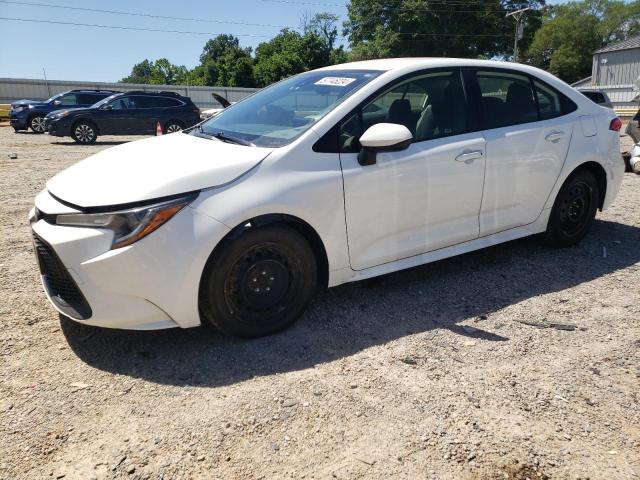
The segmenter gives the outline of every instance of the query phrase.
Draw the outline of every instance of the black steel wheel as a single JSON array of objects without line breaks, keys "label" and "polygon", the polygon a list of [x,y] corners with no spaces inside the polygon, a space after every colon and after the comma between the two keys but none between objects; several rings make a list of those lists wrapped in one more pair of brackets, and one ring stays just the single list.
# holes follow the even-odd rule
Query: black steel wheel
[{"label": "black steel wheel", "polygon": [[202,320],[213,325],[226,334],[244,337],[256,337],[274,333],[288,326],[301,315],[314,294],[317,282],[317,269],[315,256],[307,241],[294,229],[285,225],[268,225],[260,228],[252,228],[231,242],[227,242],[212,255],[207,264],[201,282],[199,302]]},{"label": "black steel wheel", "polygon": [[40,134],[45,133],[46,129],[45,122],[45,115],[34,115],[29,121],[29,126],[31,130],[35,133]]},{"label": "black steel wheel", "polygon": [[85,120],[80,120],[73,125],[71,131],[71,135],[74,140],[78,143],[83,144],[91,144],[95,142],[97,138],[97,130],[96,126],[92,122]]},{"label": "black steel wheel", "polygon": [[579,242],[589,231],[595,217],[599,202],[600,194],[597,180],[592,173],[586,170],[579,170],[571,175],[562,186],[557,196],[551,212],[545,237],[546,242],[555,246],[570,246]]}]

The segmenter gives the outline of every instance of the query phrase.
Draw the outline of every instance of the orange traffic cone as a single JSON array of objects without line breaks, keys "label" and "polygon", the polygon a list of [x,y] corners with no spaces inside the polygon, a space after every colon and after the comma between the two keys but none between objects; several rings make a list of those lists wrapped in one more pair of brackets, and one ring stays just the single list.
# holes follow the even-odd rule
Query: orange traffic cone
[{"label": "orange traffic cone", "polygon": [[156,136],[159,136],[163,134],[162,128],[160,123],[158,120],[156,128]]}]

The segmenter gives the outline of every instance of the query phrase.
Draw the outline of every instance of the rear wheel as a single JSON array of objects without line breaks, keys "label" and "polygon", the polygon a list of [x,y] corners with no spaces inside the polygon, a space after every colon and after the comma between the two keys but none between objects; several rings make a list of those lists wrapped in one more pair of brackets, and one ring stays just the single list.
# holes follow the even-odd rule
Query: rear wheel
[{"label": "rear wheel", "polygon": [[199,304],[202,318],[226,334],[244,337],[256,337],[271,334],[285,328],[301,315],[314,294],[317,281],[317,269],[315,256],[306,240],[292,228],[282,225],[273,225],[251,229],[219,250],[209,259],[201,281]]},{"label": "rear wheel", "polygon": [[45,123],[44,119],[45,119],[44,115],[34,115],[29,121],[29,126],[34,133],[41,134],[46,131]]},{"label": "rear wheel", "polygon": [[71,135],[74,140],[78,143],[83,144],[91,144],[95,142],[97,138],[97,130],[94,124],[91,122],[83,120],[79,120],[72,128]]},{"label": "rear wheel", "polygon": [[167,134],[176,132],[180,131],[184,129],[184,125],[181,122],[177,121],[169,121],[165,126],[164,130],[164,134]]},{"label": "rear wheel", "polygon": [[574,245],[581,241],[590,229],[596,214],[600,196],[598,183],[595,177],[588,170],[579,170],[571,175],[562,186],[557,196],[551,212],[545,236],[545,242],[551,245],[564,247]]}]

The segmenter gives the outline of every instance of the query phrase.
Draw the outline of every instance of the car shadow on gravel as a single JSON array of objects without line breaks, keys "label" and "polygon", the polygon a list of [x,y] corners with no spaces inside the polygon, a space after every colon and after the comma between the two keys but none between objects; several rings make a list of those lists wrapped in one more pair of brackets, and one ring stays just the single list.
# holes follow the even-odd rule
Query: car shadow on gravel
[{"label": "car shadow on gravel", "polygon": [[[461,335],[493,341],[508,341],[508,339],[482,329],[482,319],[507,306],[540,295],[561,291],[638,263],[640,259],[640,228],[607,221],[596,221],[590,235],[578,246],[565,249],[550,249],[532,238],[522,239],[453,258],[360,282],[340,286],[319,294],[303,317],[286,331],[269,337],[252,340],[227,338],[205,328],[148,332],[120,331],[87,327],[62,318],[62,329],[72,349],[84,362],[102,370],[164,384],[214,387],[243,381],[254,377],[299,370],[354,354],[364,349],[409,335],[437,329],[447,329]],[[474,328],[457,324],[466,319],[475,319]]]}]

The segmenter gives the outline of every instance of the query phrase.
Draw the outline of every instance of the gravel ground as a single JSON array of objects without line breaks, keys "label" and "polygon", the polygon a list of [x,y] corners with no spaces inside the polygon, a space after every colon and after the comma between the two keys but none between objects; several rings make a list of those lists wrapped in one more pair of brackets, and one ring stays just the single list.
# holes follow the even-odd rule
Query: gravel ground
[{"label": "gravel ground", "polygon": [[0,478],[146,478],[269,479],[273,478],[580,479],[640,479],[640,176],[627,174],[613,208],[599,215],[590,236],[577,247],[558,250],[546,248],[533,239],[521,240],[406,271],[320,293],[304,317],[289,330],[271,337],[249,341],[231,339],[200,329],[137,333],[88,328],[60,318],[42,294],[26,218],[34,197],[52,174],[89,154],[131,138],[105,137],[91,148],[0,127],[0,266],[3,272],[0,290],[0,413]]}]

